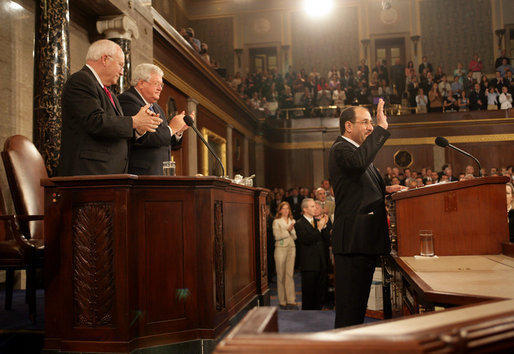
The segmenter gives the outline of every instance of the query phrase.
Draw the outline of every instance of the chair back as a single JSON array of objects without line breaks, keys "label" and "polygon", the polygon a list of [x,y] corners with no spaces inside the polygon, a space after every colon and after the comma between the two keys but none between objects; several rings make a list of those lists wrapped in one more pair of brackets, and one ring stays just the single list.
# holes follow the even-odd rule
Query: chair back
[{"label": "chair back", "polygon": [[[5,142],[4,149],[1,153],[15,209],[17,215],[44,215],[44,189],[41,185],[40,180],[48,177],[47,171],[42,156],[33,143],[27,138],[21,135],[15,135],[8,138]],[[43,221],[31,221],[19,227],[24,235],[30,235],[30,238],[43,239]]]},{"label": "chair back", "polygon": [[[1,220],[0,223],[0,242],[12,239],[12,235],[9,229],[9,223],[5,220]],[[0,216],[4,216],[7,215],[2,191],[0,188]]]}]

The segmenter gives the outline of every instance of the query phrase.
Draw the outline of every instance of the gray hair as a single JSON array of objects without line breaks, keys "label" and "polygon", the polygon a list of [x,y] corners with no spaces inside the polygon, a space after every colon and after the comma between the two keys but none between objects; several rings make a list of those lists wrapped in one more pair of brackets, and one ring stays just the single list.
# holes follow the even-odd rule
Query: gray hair
[{"label": "gray hair", "polygon": [[312,201],[313,203],[314,201],[314,199],[310,198],[305,198],[302,200],[301,207],[302,210],[307,207],[307,204]]},{"label": "gray hair", "polygon": [[93,42],[90,46],[87,52],[86,57],[86,61],[96,61],[100,59],[104,55],[108,55],[112,56],[116,55],[118,50],[121,50],[121,47],[113,41],[104,39]]},{"label": "gray hair", "polygon": [[144,63],[137,65],[132,74],[131,86],[135,86],[141,80],[145,81],[149,81],[152,74],[156,74],[162,77],[164,73],[163,72],[159,67],[153,64],[147,63]]}]

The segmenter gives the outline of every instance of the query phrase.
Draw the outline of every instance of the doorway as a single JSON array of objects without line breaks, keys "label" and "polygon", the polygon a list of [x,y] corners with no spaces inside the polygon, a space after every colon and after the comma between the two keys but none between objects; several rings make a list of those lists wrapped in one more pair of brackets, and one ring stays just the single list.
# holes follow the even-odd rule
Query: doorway
[{"label": "doorway", "polygon": [[252,73],[257,73],[266,71],[269,72],[273,69],[278,69],[277,54],[277,47],[267,47],[263,48],[249,48],[250,60],[250,69]]},{"label": "doorway", "polygon": [[375,39],[375,56],[377,61],[379,60],[385,63],[386,68],[392,68],[390,67],[396,63],[396,59],[400,59],[401,65],[406,65],[405,54],[405,38],[392,38],[388,39]]}]

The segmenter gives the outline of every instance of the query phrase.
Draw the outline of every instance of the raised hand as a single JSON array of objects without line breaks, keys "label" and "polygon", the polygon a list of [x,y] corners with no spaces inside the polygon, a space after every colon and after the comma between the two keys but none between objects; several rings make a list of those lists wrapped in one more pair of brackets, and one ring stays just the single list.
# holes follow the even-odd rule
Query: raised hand
[{"label": "raised hand", "polygon": [[385,103],[383,99],[381,98],[380,97],[377,107],[377,125],[383,127],[381,128],[387,129],[388,127],[387,117],[384,112],[384,105]]}]

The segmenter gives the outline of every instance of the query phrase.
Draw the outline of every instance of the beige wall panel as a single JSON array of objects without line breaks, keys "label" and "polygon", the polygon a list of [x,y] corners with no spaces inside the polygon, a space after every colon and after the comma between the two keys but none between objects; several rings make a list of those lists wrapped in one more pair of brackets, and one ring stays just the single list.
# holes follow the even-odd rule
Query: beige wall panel
[{"label": "beige wall panel", "polygon": [[411,26],[410,22],[416,20],[415,18],[411,18],[409,14],[409,0],[397,0],[392,2],[392,8],[384,11],[379,1],[373,0],[368,0],[368,17],[369,31],[370,35],[379,35],[382,37],[387,34],[400,33],[409,33]]},{"label": "beige wall panel", "polygon": [[70,23],[69,29],[70,43],[70,75],[80,70],[85,64],[85,59],[89,45],[90,45],[87,30],[80,27],[74,23]]},{"label": "beige wall panel", "polygon": [[492,29],[492,12],[490,0],[454,0],[450,1],[442,0],[420,1],[422,55],[427,55],[435,70],[438,65],[442,65],[444,71],[448,74],[452,74],[458,62],[462,62],[466,70],[474,52],[478,54],[484,65],[483,71],[488,74],[494,74],[494,56],[492,43],[497,40]]},{"label": "beige wall panel", "polygon": [[357,68],[360,58],[360,48],[358,22],[358,14],[357,7],[337,7],[331,14],[322,21],[306,17],[303,12],[298,12],[292,13],[291,27],[292,37],[292,64],[296,70],[305,69],[308,74],[314,65],[322,75],[326,76],[332,64],[336,65],[338,70],[346,60],[352,68]]}]

